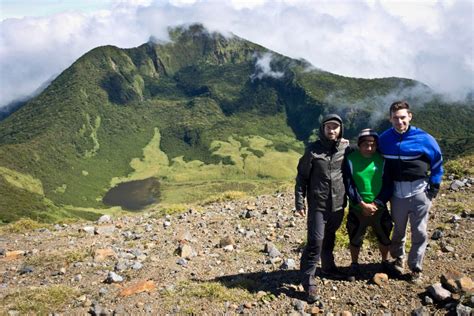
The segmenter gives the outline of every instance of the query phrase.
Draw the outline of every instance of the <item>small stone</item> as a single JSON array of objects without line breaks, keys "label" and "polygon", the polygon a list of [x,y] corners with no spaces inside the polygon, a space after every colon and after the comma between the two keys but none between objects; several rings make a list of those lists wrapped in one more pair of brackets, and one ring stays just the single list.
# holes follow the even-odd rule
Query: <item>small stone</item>
[{"label": "small stone", "polygon": [[99,235],[108,236],[109,236],[113,235],[116,229],[115,225],[100,225],[95,228],[95,234]]},{"label": "small stone", "polygon": [[106,223],[112,222],[111,221],[111,216],[109,215],[102,215],[97,221],[97,223],[101,224]]},{"label": "small stone", "polygon": [[125,297],[123,296],[128,296],[139,293],[146,292],[150,292],[155,290],[156,286],[155,282],[151,280],[146,280],[148,281],[141,281],[127,287],[123,288],[119,295],[120,296]]},{"label": "small stone", "polygon": [[302,312],[305,310],[306,306],[306,302],[305,302],[301,300],[295,300],[293,304],[295,308],[295,310]]},{"label": "small stone", "polygon": [[6,251],[5,254],[5,258],[7,261],[12,260],[14,260],[21,256],[24,256],[26,253],[26,251],[20,250],[17,250],[13,251]]},{"label": "small stone", "polygon": [[130,267],[134,270],[139,270],[143,268],[143,264],[139,262],[136,262]]},{"label": "small stone", "polygon": [[32,273],[34,270],[35,269],[31,266],[25,266],[23,267],[19,270],[19,274],[22,275]]},{"label": "small stone", "polygon": [[451,293],[447,290],[442,287],[441,283],[435,283],[428,288],[428,291],[433,297],[436,301],[443,301],[451,297]]},{"label": "small stone", "polygon": [[85,226],[80,229],[80,232],[83,232],[87,234],[88,235],[94,235],[95,233],[95,227],[93,226]]},{"label": "small stone", "polygon": [[227,237],[224,237],[220,240],[219,245],[222,249],[223,248],[230,245],[235,245],[235,243],[234,239],[230,236],[225,236]]},{"label": "small stone", "polygon": [[187,265],[187,260],[184,258],[179,258],[176,262],[178,265],[185,266]]},{"label": "small stone", "polygon": [[178,247],[177,252],[180,257],[181,257],[189,259],[189,258],[197,256],[196,255],[196,253],[190,245],[186,244],[182,244]]},{"label": "small stone", "polygon": [[450,220],[451,223],[457,223],[462,220],[461,216],[457,215],[453,215]]},{"label": "small stone", "polygon": [[283,270],[292,270],[296,269],[296,263],[294,259],[288,258],[286,259],[285,259],[283,263],[280,267]]},{"label": "small stone", "polygon": [[454,252],[455,251],[454,247],[453,247],[449,245],[445,245],[442,247],[442,251],[448,253]]},{"label": "small stone", "polygon": [[455,293],[459,292],[460,288],[457,284],[456,281],[463,277],[462,273],[458,271],[453,269],[450,269],[441,275],[440,280],[443,286],[448,290]]},{"label": "small stone", "polygon": [[373,282],[379,286],[382,287],[387,284],[388,284],[389,279],[387,274],[383,273],[376,273],[373,278]]},{"label": "small stone", "polygon": [[118,261],[115,265],[114,269],[117,273],[118,272],[124,271],[128,269],[128,265],[126,261]]},{"label": "small stone", "polygon": [[341,314],[341,316],[352,316],[352,313],[349,311],[343,311]]},{"label": "small stone", "polygon": [[247,238],[251,238],[256,236],[256,235],[255,231],[251,230],[249,230],[245,232],[245,237]]},{"label": "small stone", "polygon": [[113,312],[113,315],[116,316],[122,316],[129,315],[126,311],[123,305],[120,305],[116,307],[115,308]]},{"label": "small stone", "polygon": [[411,315],[416,316],[428,316],[430,315],[429,310],[428,312],[424,306],[422,306],[418,308],[413,310],[411,313]]},{"label": "small stone", "polygon": [[77,298],[75,299],[79,302],[83,302],[87,299],[86,295],[82,295]]},{"label": "small stone", "polygon": [[246,215],[245,213],[245,218],[248,218],[246,219],[257,217],[257,212],[254,210],[247,210]]},{"label": "small stone", "polygon": [[442,238],[444,234],[442,230],[438,229],[436,229],[433,233],[431,237],[432,240],[438,240]]},{"label": "small stone", "polygon": [[454,180],[450,185],[450,189],[454,191],[457,191],[465,185],[464,182],[463,182],[459,180]]},{"label": "small stone", "polygon": [[457,280],[456,279],[456,283],[462,292],[467,293],[473,293],[474,291],[474,285],[472,279],[469,277],[464,276]]},{"label": "small stone", "polygon": [[105,248],[103,249],[96,249],[94,253],[94,261],[97,262],[102,262],[106,260],[107,258],[112,257],[116,257],[116,255],[113,249],[109,248]]},{"label": "small stone", "polygon": [[456,315],[459,316],[471,316],[473,312],[471,307],[466,306],[462,304],[458,304],[456,307]]},{"label": "small stone", "polygon": [[269,242],[265,244],[265,247],[264,251],[272,258],[281,257],[282,254],[280,252],[273,243]]},{"label": "small stone", "polygon": [[164,227],[167,228],[171,226],[171,222],[169,221],[165,221],[163,224]]},{"label": "small stone", "polygon": [[176,239],[181,242],[191,242],[193,238],[192,237],[191,233],[187,230],[185,231],[181,231],[177,234]]},{"label": "small stone", "polygon": [[106,310],[108,309],[103,308],[99,305],[97,304],[93,304],[90,309],[89,312],[91,315],[96,316],[106,316],[111,315],[110,311]]},{"label": "small stone", "polygon": [[108,274],[108,275],[104,282],[107,283],[119,283],[124,281],[123,277],[119,275],[114,272],[110,271]]},{"label": "small stone", "polygon": [[153,310],[152,305],[148,304],[145,304],[145,305],[143,309],[145,313],[150,314],[154,311]]},{"label": "small stone", "polygon": [[227,252],[230,252],[234,250],[234,246],[232,245],[228,245],[224,247],[223,246],[223,250]]},{"label": "small stone", "polygon": [[108,292],[109,292],[107,288],[103,287],[102,286],[99,290],[99,294],[100,296],[104,296],[108,294]]},{"label": "small stone", "polygon": [[80,274],[78,274],[74,276],[74,281],[76,282],[80,282],[82,279],[82,275]]}]

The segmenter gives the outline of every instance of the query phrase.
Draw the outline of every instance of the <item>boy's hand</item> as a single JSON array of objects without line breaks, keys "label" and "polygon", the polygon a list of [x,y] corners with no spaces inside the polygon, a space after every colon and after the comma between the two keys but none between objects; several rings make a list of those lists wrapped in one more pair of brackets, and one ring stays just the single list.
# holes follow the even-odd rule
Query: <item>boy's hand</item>
[{"label": "boy's hand", "polygon": [[295,215],[298,216],[305,217],[306,215],[306,210],[307,209],[303,208],[299,210],[297,210],[295,211]]},{"label": "boy's hand", "polygon": [[378,208],[375,204],[376,203],[366,203],[362,201],[361,201],[359,205],[361,206],[362,210],[362,214],[365,216],[373,216],[376,212]]}]

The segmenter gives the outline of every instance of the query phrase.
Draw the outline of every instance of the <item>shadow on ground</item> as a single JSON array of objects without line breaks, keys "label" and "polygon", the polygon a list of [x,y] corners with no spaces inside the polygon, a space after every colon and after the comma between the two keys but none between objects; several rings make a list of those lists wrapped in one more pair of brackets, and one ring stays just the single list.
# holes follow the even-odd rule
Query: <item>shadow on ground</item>
[{"label": "shadow on ground", "polygon": [[[301,277],[299,270],[279,270],[270,272],[263,272],[243,273],[219,277],[208,281],[218,282],[229,288],[238,288],[245,289],[251,293],[255,293],[262,291],[273,294],[277,297],[282,293],[289,297],[304,300],[306,297],[305,293],[299,289]],[[370,284],[375,273],[382,272],[382,268],[380,264],[372,263],[367,264],[361,264],[361,273],[355,280],[364,280]],[[348,279],[334,278],[317,274],[317,277],[338,282],[350,282]],[[348,266],[340,269],[343,272],[347,274],[349,270]]]}]

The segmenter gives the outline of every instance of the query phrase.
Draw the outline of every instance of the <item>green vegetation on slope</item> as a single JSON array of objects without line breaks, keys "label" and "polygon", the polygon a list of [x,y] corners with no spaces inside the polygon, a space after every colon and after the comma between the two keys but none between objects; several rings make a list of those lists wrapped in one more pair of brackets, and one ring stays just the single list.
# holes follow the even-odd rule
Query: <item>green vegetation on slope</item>
[{"label": "green vegetation on slope", "polygon": [[[209,32],[197,24],[187,29],[179,28],[170,31],[173,42],[163,44],[147,43],[137,48],[121,49],[110,46],[96,48],[83,56],[54,80],[46,90],[0,123],[0,221],[9,222],[25,216],[48,222],[63,217],[77,217],[94,218],[99,212],[106,212],[102,199],[107,191],[118,182],[156,176],[162,184],[162,201],[172,203],[195,202],[226,191],[260,192],[266,188],[274,188],[293,180],[298,157],[318,126],[320,116],[334,111],[343,115],[346,121],[346,138],[354,137],[360,129],[370,124],[371,111],[380,105],[365,100],[415,86],[416,82],[397,78],[366,80],[342,77],[325,72],[308,70],[305,63],[272,53],[271,69],[285,74],[280,78],[254,77],[260,70],[255,61],[269,50],[236,37],[229,38]],[[436,100],[416,113],[415,123],[441,139],[442,146],[457,155],[467,149],[472,151],[473,106],[462,104],[456,106]],[[351,108],[348,104],[366,102],[366,107]]]}]

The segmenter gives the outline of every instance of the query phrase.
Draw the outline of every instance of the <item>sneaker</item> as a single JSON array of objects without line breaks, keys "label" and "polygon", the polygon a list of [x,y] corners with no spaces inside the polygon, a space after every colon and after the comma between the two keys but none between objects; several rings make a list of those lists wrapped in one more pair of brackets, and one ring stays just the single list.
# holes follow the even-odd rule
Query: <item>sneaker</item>
[{"label": "sneaker", "polygon": [[311,286],[308,286],[307,295],[307,302],[308,304],[312,304],[319,300],[320,300],[320,298],[318,294],[317,287],[313,285],[309,285]]},{"label": "sneaker", "polygon": [[348,276],[341,271],[335,266],[332,267],[328,269],[321,269],[321,276],[327,278],[340,280],[341,279],[346,279],[347,277]]},{"label": "sneaker", "polygon": [[405,262],[403,257],[398,257],[394,262],[393,267],[395,271],[396,272],[401,275],[404,273],[405,269]]}]

